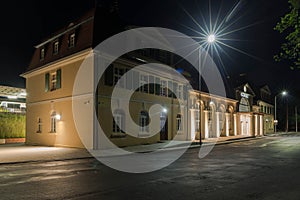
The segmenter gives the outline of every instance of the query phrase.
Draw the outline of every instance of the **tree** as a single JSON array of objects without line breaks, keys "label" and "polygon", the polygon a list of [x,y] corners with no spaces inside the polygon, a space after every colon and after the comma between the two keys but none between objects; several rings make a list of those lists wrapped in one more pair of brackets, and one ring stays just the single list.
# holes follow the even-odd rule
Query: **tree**
[{"label": "tree", "polygon": [[290,12],[286,14],[285,15],[285,16],[281,18],[280,22],[278,22],[274,29],[278,31],[281,35],[282,34],[286,35],[285,40],[285,41],[281,46],[281,50],[278,54],[274,56],[275,61],[289,60],[290,64],[290,68],[293,69],[297,68],[300,69],[300,19],[299,12],[300,4],[300,0],[289,0],[290,8]]}]

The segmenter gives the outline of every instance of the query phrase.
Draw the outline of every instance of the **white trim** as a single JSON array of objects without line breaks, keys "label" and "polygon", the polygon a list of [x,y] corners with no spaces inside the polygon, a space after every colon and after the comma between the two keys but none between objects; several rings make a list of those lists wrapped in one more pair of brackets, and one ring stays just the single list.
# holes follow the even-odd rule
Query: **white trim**
[{"label": "white trim", "polygon": [[73,96],[69,96],[60,98],[50,99],[40,101],[32,102],[26,102],[27,106],[33,105],[37,105],[46,104],[53,102],[60,102],[67,101],[75,99],[83,99],[89,97],[93,97],[93,94],[92,93],[89,93],[80,95]]},{"label": "white trim", "polygon": [[50,71],[57,68],[60,68],[67,64],[75,62],[87,56],[91,53],[93,52],[91,47],[86,49],[81,51],[65,57],[54,61],[46,64],[42,66],[35,69],[33,69],[20,75],[21,77],[25,78],[29,78],[36,75]]}]

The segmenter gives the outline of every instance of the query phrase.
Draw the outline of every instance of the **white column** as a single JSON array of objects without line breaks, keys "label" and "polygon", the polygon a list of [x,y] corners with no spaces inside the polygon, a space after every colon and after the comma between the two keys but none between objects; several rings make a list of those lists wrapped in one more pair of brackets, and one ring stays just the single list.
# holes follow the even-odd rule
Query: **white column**
[{"label": "white column", "polygon": [[188,117],[189,111],[187,107],[188,106],[180,106],[181,110],[181,113],[183,113],[181,120],[182,120],[181,123],[182,128],[183,136],[182,140],[189,140],[188,125],[189,127],[188,121]]},{"label": "white column", "polygon": [[195,109],[190,109],[190,121],[188,125],[189,125],[190,134],[188,135],[188,139],[190,140],[194,140],[195,138]]},{"label": "white column", "polygon": [[260,122],[260,131],[259,135],[263,135],[263,131],[264,127],[263,128],[264,124],[263,119],[263,115],[261,115],[259,116]]},{"label": "white column", "polygon": [[234,136],[238,135],[237,134],[237,114],[233,114],[233,118],[234,128]]},{"label": "white column", "polygon": [[208,116],[208,110],[204,110],[203,113],[204,111],[204,134],[205,132],[204,136],[205,140],[207,138],[209,138],[209,131]]},{"label": "white column", "polygon": [[216,137],[220,137],[220,118],[219,120],[220,116],[220,112],[216,112],[215,114],[216,118],[215,122],[216,120]]},{"label": "white column", "polygon": [[226,128],[225,132],[225,136],[228,137],[229,135],[230,123],[229,125],[230,119],[230,113],[225,113],[225,128]]},{"label": "white column", "polygon": [[257,136],[258,134],[258,129],[259,125],[258,120],[258,116],[256,113],[254,116],[255,120],[254,118],[255,122],[255,123],[254,127],[255,125],[254,130],[254,135]]}]

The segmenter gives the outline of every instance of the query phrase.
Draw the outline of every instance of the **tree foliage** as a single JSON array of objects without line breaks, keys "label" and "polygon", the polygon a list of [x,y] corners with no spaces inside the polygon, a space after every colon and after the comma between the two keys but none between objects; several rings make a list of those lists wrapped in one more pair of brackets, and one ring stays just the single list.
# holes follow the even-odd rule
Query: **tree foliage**
[{"label": "tree foliage", "polygon": [[277,61],[288,60],[291,64],[290,66],[292,70],[296,68],[300,69],[300,19],[299,12],[300,4],[300,0],[289,0],[290,8],[290,9],[289,13],[285,14],[277,24],[274,29],[285,35],[285,41],[281,46],[281,50],[278,54],[274,56],[275,61]]}]

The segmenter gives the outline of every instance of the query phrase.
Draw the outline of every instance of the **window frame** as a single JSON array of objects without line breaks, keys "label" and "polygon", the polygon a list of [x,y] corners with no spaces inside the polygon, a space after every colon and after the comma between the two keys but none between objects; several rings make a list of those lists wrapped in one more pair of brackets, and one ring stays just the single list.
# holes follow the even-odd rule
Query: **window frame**
[{"label": "window frame", "polygon": [[56,133],[57,131],[57,125],[56,112],[54,112],[51,114],[50,121],[50,133]]},{"label": "window frame", "polygon": [[147,74],[140,73],[139,82],[139,88],[140,92],[145,93],[149,93],[149,75]]},{"label": "window frame", "polygon": [[74,32],[69,34],[68,43],[68,48],[72,48],[75,47],[75,41],[76,35]]},{"label": "window frame", "polygon": [[176,119],[176,129],[178,133],[181,133],[183,131],[182,122],[182,115],[181,114],[177,114]]},{"label": "window frame", "polygon": [[148,135],[149,133],[149,116],[148,112],[144,111],[141,111],[139,117],[139,131],[140,135]]},{"label": "window frame", "polygon": [[43,61],[45,58],[45,47],[42,47],[40,50],[40,61]]},{"label": "window frame", "polygon": [[57,40],[53,42],[53,55],[57,55],[59,51],[59,41]]}]

